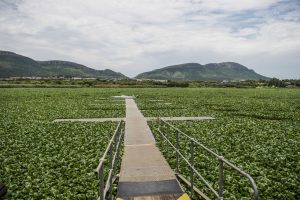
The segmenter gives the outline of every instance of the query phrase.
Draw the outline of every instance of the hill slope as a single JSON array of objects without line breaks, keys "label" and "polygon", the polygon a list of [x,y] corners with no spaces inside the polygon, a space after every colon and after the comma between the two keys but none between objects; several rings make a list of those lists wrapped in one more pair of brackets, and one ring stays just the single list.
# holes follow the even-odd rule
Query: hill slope
[{"label": "hill slope", "polygon": [[169,80],[194,80],[211,81],[234,80],[250,80],[269,79],[269,78],[258,74],[254,71],[244,66],[237,63],[231,62],[226,62],[222,63],[214,63],[203,65],[196,63],[189,63],[177,65],[170,66],[148,72],[142,73],[136,76],[137,79],[148,79]]},{"label": "hill slope", "polygon": [[51,61],[36,61],[32,59],[12,52],[4,51],[0,51],[0,78],[15,77],[30,77],[34,76],[47,77],[61,76],[68,77],[98,78],[105,79],[125,79],[129,78],[122,74],[108,69],[102,70],[97,70],[87,67],[83,65],[71,62],[55,60]]}]

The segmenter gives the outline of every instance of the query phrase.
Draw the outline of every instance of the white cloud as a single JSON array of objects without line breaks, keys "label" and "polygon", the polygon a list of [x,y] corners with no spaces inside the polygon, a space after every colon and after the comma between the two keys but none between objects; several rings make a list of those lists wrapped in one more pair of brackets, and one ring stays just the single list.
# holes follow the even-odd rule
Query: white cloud
[{"label": "white cloud", "polygon": [[[300,38],[299,5],[293,1],[263,0],[259,1],[247,0],[240,1],[234,0],[205,0],[199,1],[177,0],[128,0],[124,1],[112,0],[42,0],[5,1],[0,0],[0,39],[0,48],[17,52],[40,60],[55,59],[61,59],[75,61],[99,69],[106,67],[119,71],[131,76],[147,70],[167,65],[188,62],[198,62],[204,64],[208,62],[233,61],[238,61],[242,64],[248,64],[257,71],[263,72],[268,76],[273,76],[278,74],[263,69],[276,69],[279,58],[283,61],[289,55],[295,55],[300,52]],[[300,64],[300,59],[294,56],[288,58],[294,61],[284,68],[295,70],[281,75],[280,77],[300,77],[300,71],[294,67]],[[255,61],[251,62],[249,58],[254,58],[265,54],[270,60],[267,67]],[[276,62],[272,62],[272,56],[276,56]],[[284,8],[280,5],[284,4]]]},{"label": "white cloud", "polygon": [[200,0],[194,2],[200,2],[203,6],[204,9],[214,10],[231,11],[229,12],[236,11],[252,10],[268,8],[270,6],[274,5],[274,4],[279,2],[279,0],[232,0]]}]

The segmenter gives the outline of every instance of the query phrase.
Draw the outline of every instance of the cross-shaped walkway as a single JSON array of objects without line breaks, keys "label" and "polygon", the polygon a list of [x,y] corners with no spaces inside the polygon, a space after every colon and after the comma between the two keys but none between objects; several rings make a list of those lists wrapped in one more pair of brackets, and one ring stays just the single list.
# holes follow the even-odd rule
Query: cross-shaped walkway
[{"label": "cross-shaped walkway", "polygon": [[[144,117],[138,108],[134,100],[134,96],[121,96],[112,96],[115,98],[124,98],[126,102],[125,134],[124,145],[125,145],[123,159],[122,158],[120,177],[118,185],[117,199],[132,200],[176,200],[174,199],[186,200],[190,199],[188,195],[184,193],[177,180],[174,173],[161,153],[156,146],[154,137],[146,121],[157,120],[157,117]],[[117,121],[124,120],[124,118],[86,118],[84,119],[57,119],[52,122],[96,122]],[[158,117],[166,121],[207,120],[214,119],[215,118],[210,117],[197,116],[195,117]],[[154,101],[162,101],[160,100],[151,100]]]}]

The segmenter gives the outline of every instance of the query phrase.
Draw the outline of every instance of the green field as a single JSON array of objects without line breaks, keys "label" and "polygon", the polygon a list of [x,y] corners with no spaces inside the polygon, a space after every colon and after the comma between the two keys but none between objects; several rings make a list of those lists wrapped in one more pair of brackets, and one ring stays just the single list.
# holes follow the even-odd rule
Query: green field
[{"label": "green field", "polygon": [[[260,199],[300,199],[300,89],[195,89],[191,88],[155,89],[48,89],[37,88],[35,89],[0,89],[0,180],[4,182],[10,190],[5,199],[96,199],[98,182],[94,171],[110,137],[116,127],[116,123],[52,123],[53,119],[62,118],[125,117],[125,107],[124,100],[110,100],[109,96],[122,94],[139,96],[136,101],[145,116],[215,116],[216,120],[192,122],[173,122],[171,123],[226,158],[250,174],[256,180],[260,193]],[[249,190],[241,189],[246,183],[237,176],[225,174],[225,199],[241,199],[246,193],[250,194]],[[212,184],[215,184],[214,170],[206,170],[201,162],[199,166],[200,170]],[[151,122],[154,133],[157,126],[156,122]],[[188,152],[188,144],[183,145],[183,149]],[[173,167],[172,156],[167,157]],[[203,162],[200,151],[198,160]],[[161,144],[161,149],[165,152],[165,147]],[[158,102],[148,100],[164,100]]]},{"label": "green field", "polygon": [[[97,177],[93,171],[97,166],[100,158],[113,132],[116,127],[116,123],[102,123],[98,124],[90,123],[52,123],[53,119],[60,118],[114,117],[119,116],[125,116],[124,106],[103,98],[110,97],[115,91],[92,90],[52,89],[1,89],[0,94],[0,134],[1,138],[0,143],[0,179],[7,184],[9,191],[6,199],[96,199],[98,182]],[[124,100],[120,103],[124,104]]]}]

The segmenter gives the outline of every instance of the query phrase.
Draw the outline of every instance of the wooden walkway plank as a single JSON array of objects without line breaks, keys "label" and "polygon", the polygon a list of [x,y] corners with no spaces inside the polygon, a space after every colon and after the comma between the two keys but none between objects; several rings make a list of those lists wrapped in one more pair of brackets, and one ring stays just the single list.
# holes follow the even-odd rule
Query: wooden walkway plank
[{"label": "wooden walkway plank", "polygon": [[[80,119],[56,119],[52,121],[55,122],[109,122],[109,121],[113,122],[117,122],[126,119],[124,118],[84,118]],[[160,119],[167,121],[191,121],[207,120],[211,120],[216,119],[212,117],[200,116],[198,117],[160,117]],[[148,121],[153,121],[158,119],[158,117],[146,117],[144,118]]]},{"label": "wooden walkway plank", "polygon": [[153,135],[148,125],[147,126],[147,121],[139,110],[134,100],[132,99],[126,99],[126,105],[125,134],[124,143],[125,145],[129,145],[138,144],[138,145],[143,144],[155,144],[155,140]]},{"label": "wooden walkway plank", "polygon": [[124,118],[84,118],[82,119],[56,119],[52,122],[118,122],[122,120],[124,120]]},{"label": "wooden walkway plank", "polygon": [[154,137],[147,123],[147,119],[142,114],[135,103],[134,99],[126,99],[126,106],[125,135],[124,142],[125,146],[124,153],[121,165],[120,179],[119,180],[117,197],[123,199],[166,199],[177,199],[184,194],[176,178],[174,173],[161,153],[156,146]]},{"label": "wooden walkway plank", "polygon": [[[160,117],[158,118],[163,120],[166,121],[193,121],[208,120],[212,120],[216,118],[204,116],[199,116],[197,117]],[[151,121],[159,119],[157,118],[159,117],[146,117],[147,121]]]}]

